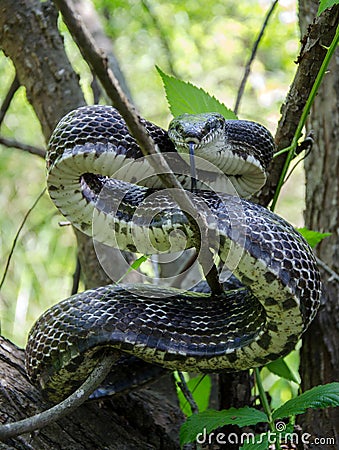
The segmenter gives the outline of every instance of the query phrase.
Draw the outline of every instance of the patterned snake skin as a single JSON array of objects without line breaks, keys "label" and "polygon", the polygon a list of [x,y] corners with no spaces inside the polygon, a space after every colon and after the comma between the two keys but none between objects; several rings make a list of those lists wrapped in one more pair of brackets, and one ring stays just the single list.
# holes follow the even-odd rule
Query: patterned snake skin
[{"label": "patterned snake skin", "polygon": [[[170,369],[207,372],[234,371],[263,365],[291,351],[314,316],[318,307],[321,289],[319,274],[312,251],[299,233],[283,219],[264,208],[236,195],[248,197],[265,182],[267,167],[272,156],[273,141],[268,131],[260,125],[244,121],[226,121],[216,114],[185,116],[173,120],[168,133],[147,121],[141,120],[183,184],[189,189],[191,178],[188,160],[188,149],[193,146],[197,162],[198,190],[188,193],[198,209],[204,212],[208,228],[208,242],[201,242],[213,251],[238,280],[237,284],[229,287],[219,296],[147,284],[131,285],[114,284],[77,294],[53,306],[34,325],[29,336],[26,352],[26,367],[31,380],[42,387],[50,399],[56,401],[72,392],[87,376],[107,350],[115,352],[117,360],[126,353]],[[159,182],[116,110],[107,106],[89,106],[73,111],[60,121],[50,141],[47,160],[49,193],[59,210],[78,228],[98,241],[120,249],[147,254],[175,252],[197,246],[196,237],[186,216],[175,203],[167,190],[158,190]],[[214,160],[220,169],[216,176],[213,170]]]}]

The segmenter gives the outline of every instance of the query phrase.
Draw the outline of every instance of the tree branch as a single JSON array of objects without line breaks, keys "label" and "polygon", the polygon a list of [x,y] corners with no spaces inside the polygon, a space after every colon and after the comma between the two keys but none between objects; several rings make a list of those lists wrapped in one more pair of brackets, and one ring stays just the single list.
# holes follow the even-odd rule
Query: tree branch
[{"label": "tree branch", "polygon": [[170,72],[170,73],[176,77],[178,77],[174,65],[174,60],[172,52],[170,46],[170,44],[165,31],[161,25],[155,12],[152,4],[147,0],[142,0],[142,4],[144,8],[147,12],[158,34],[166,53],[166,57]]},{"label": "tree branch", "polygon": [[268,11],[265,18],[258,36],[253,46],[250,57],[245,67],[244,74],[239,87],[235,104],[234,109],[234,114],[238,114],[240,104],[244,91],[247,80],[250,73],[252,64],[255,58],[259,44],[264,34],[266,28],[268,24],[270,18],[274,10],[277,5],[279,0],[274,0],[274,1]]},{"label": "tree branch", "polygon": [[16,74],[7,93],[1,105],[0,112],[0,127],[1,125],[3,120],[6,114],[12,100],[17,90],[19,89],[20,85],[17,75],[16,77]]},{"label": "tree branch", "polygon": [[[294,136],[305,105],[310,93],[315,80],[326,54],[326,47],[329,46],[335,35],[339,14],[339,8],[338,6],[326,11],[318,17],[314,19],[314,21],[308,28],[307,33],[302,40],[302,47],[297,61],[299,65],[284,104],[281,109],[281,116],[275,136],[275,140],[278,151],[288,147],[291,143]],[[268,180],[258,197],[260,203],[267,206],[273,197],[282,171],[286,160],[287,155],[285,153],[273,159],[269,172]]]},{"label": "tree branch", "polygon": [[49,409],[26,419],[4,425],[0,425],[0,441],[8,439],[12,437],[42,428],[56,421],[66,415],[69,414],[87,400],[91,394],[107,376],[113,364],[116,359],[116,355],[109,354],[103,357],[103,358],[81,386],[76,391],[63,401]]},{"label": "tree branch", "polygon": [[330,267],[320,259],[321,258],[316,257],[317,263],[320,267],[326,271],[330,276],[330,277],[327,281],[328,283],[332,281],[337,281],[335,282],[339,283],[339,274],[337,273]]},{"label": "tree branch", "polygon": [[14,148],[25,151],[38,156],[42,158],[45,158],[46,152],[44,149],[40,148],[27,144],[22,143],[13,139],[6,138],[2,137],[0,137],[0,144],[10,148]]},{"label": "tree branch", "polygon": [[[114,43],[105,33],[102,24],[102,20],[95,7],[92,0],[72,0],[75,9],[81,16],[81,18],[87,28],[95,41],[97,46],[104,51],[107,58],[107,64],[111,69],[128,99],[132,102],[132,96],[128,85],[119,63],[114,53],[113,49]],[[93,74],[94,79],[92,84],[92,88],[94,97],[94,103],[98,103],[95,98],[98,94],[98,90],[102,90],[96,85],[95,78],[95,74]]]},{"label": "tree branch", "polygon": [[184,376],[183,372],[179,371],[177,371],[180,381],[178,382],[177,383],[181,390],[185,398],[190,406],[192,413],[195,414],[199,412],[199,409],[188,386],[184,377]]},{"label": "tree branch", "polygon": [[[141,123],[134,107],[128,100],[120,87],[119,83],[110,69],[107,65],[107,60],[97,47],[93,39],[69,0],[54,0],[56,4],[63,16],[64,21],[78,46],[83,56],[97,75],[108,95],[124,119],[131,133],[136,140],[145,156],[151,156],[157,158],[150,158],[149,162],[155,170],[157,175],[161,180],[164,186],[170,189],[170,193],[182,210],[186,215],[194,230],[200,252],[199,261],[202,266],[206,279],[214,293],[221,292],[222,288],[218,280],[218,272],[213,261],[213,256],[208,247],[204,243],[206,242],[208,230],[206,218],[201,212],[197,210],[166,162],[161,153],[155,146],[153,140]],[[200,236],[200,229],[203,237]]]}]

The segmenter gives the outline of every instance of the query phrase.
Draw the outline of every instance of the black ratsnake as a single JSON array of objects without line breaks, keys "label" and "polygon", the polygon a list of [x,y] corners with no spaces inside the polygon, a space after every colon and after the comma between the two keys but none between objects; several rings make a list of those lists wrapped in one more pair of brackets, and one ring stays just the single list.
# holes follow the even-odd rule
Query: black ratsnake
[{"label": "black ratsnake", "polygon": [[[205,213],[211,241],[205,243],[240,281],[219,296],[147,284],[130,285],[114,284],[77,294],[53,306],[34,325],[29,336],[26,352],[26,367],[32,382],[40,385],[51,399],[56,401],[76,388],[99,361],[104,349],[109,348],[118,354],[132,354],[144,360],[171,369],[206,372],[235,371],[263,365],[291,351],[314,316],[319,304],[321,286],[319,274],[312,251],[299,233],[283,219],[263,207],[239,197],[249,197],[264,184],[268,165],[272,157],[274,146],[270,133],[261,125],[246,121],[225,121],[219,114],[183,115],[173,120],[167,132],[151,123],[140,119],[185,188],[190,189],[192,176],[188,156],[193,149],[196,167],[194,192],[187,191],[197,208]],[[181,251],[198,245],[187,217],[172,199],[171,193],[160,189],[159,180],[134,140],[118,112],[110,106],[89,106],[80,108],[66,115],[57,126],[50,140],[47,159],[49,193],[58,208],[77,228],[101,242],[121,249],[147,254]]]}]

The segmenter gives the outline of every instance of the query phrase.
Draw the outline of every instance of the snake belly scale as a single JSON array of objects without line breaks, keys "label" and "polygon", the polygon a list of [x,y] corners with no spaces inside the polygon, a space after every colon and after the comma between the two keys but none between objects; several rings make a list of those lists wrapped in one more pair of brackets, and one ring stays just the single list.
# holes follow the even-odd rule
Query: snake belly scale
[{"label": "snake belly scale", "polygon": [[[31,380],[42,387],[54,402],[67,395],[79,385],[95,366],[106,348],[118,354],[128,353],[170,369],[206,372],[235,371],[263,365],[291,351],[317,311],[321,290],[320,277],[312,251],[299,233],[283,219],[263,207],[231,193],[222,184],[222,177],[214,177],[209,167],[215,161],[241,196],[248,197],[265,182],[266,172],[273,150],[273,141],[268,131],[257,123],[242,121],[226,121],[216,113],[195,116],[181,116],[173,120],[168,133],[147,121],[142,121],[162,152],[172,158],[184,159],[189,145],[195,145],[195,153],[210,164],[199,169],[203,181],[190,195],[198,209],[206,210],[207,224],[212,240],[208,244],[232,271],[241,286],[231,286],[218,296],[200,292],[193,292],[147,284],[104,286],[75,295],[53,306],[36,322],[30,333],[26,350],[26,367]],[[172,199],[169,193],[160,189],[156,178],[144,158],[121,117],[114,108],[106,106],[89,106],[70,112],[57,126],[50,141],[47,159],[49,193],[58,208],[77,228],[101,242],[121,249],[149,254],[180,251],[198,245],[185,214]],[[190,176],[184,169],[180,182],[189,188]],[[136,171],[142,183],[134,184]]]}]

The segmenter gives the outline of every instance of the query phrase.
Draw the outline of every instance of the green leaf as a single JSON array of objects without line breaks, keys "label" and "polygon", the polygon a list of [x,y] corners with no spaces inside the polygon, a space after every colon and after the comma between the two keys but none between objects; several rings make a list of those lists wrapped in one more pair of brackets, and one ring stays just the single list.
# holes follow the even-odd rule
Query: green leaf
[{"label": "green leaf", "polygon": [[339,382],[335,382],[324,385],[317,386],[290,400],[274,411],[272,416],[274,420],[296,415],[304,413],[309,408],[322,408],[339,406]]},{"label": "green leaf", "polygon": [[297,230],[305,239],[312,248],[314,247],[325,238],[332,235],[330,234],[332,233],[322,233],[315,231],[310,230],[304,227],[305,228],[296,228]]},{"label": "green leaf", "polygon": [[[200,375],[189,379],[186,383],[188,388],[191,392],[194,399],[198,407],[199,411],[205,411],[208,407],[211,389],[211,379],[209,375]],[[181,409],[186,416],[191,416],[191,409],[187,400],[183,394],[180,388],[178,388],[177,393]]]},{"label": "green leaf", "polygon": [[320,0],[320,2],[317,14],[318,16],[325,10],[332,7],[333,6],[337,4],[339,4],[339,0]]},{"label": "green leaf", "polygon": [[286,379],[290,381],[293,381],[298,384],[300,382],[299,381],[286,363],[283,358],[280,358],[266,365],[267,369],[274,374]]},{"label": "green leaf", "polygon": [[[266,433],[263,433],[259,435],[255,435],[254,443],[250,438],[247,442],[246,440],[240,449],[241,450],[267,450],[269,447],[268,437]],[[243,439],[243,433],[241,436],[242,436]]]},{"label": "green leaf", "polygon": [[131,271],[136,270],[146,261],[150,258],[150,255],[142,255],[133,262],[128,269],[121,277],[117,282],[118,283],[120,283],[125,276],[131,272]]},{"label": "green leaf", "polygon": [[227,119],[237,119],[237,116],[229,109],[217,99],[206,92],[201,88],[197,87],[190,83],[178,79],[172,76],[166,75],[158,66],[156,68],[162,79],[170,109],[174,117],[178,116],[185,113],[191,114],[195,114],[211,112],[217,112],[224,116]]},{"label": "green leaf", "polygon": [[208,434],[213,430],[222,426],[230,424],[237,425],[241,427],[243,426],[254,425],[260,422],[267,422],[268,419],[265,413],[253,408],[246,407],[238,409],[236,408],[231,408],[227,410],[218,411],[214,410],[209,410],[196,414],[191,415],[183,425],[180,430],[180,444],[183,445],[187,443],[192,442],[199,438],[204,434]]}]

